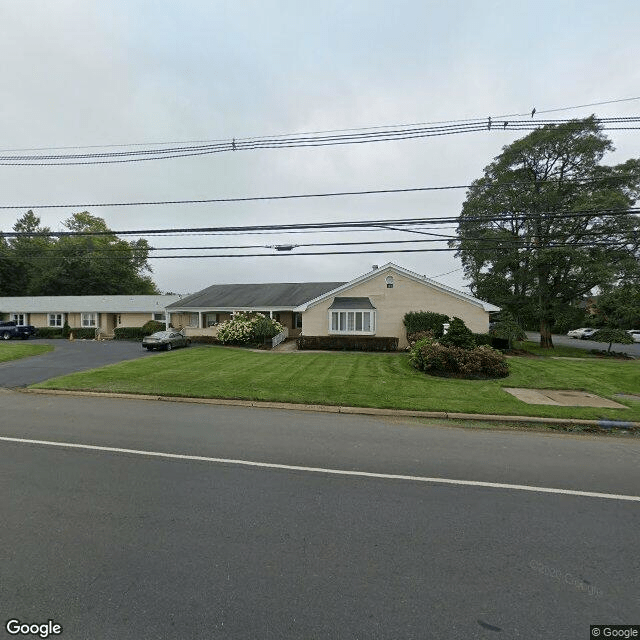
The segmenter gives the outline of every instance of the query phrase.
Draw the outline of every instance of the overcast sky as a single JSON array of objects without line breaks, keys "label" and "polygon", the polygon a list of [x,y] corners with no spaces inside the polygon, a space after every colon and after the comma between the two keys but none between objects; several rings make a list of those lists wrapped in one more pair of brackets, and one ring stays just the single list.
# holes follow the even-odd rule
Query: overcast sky
[{"label": "overcast sky", "polygon": [[[640,4],[635,0],[460,1],[245,1],[150,1],[26,0],[0,3],[0,87],[0,149],[201,140],[483,117],[640,96]],[[327,147],[248,151],[147,162],[89,166],[27,167],[0,166],[0,205],[62,204],[236,197],[468,184],[507,145],[523,133],[496,130],[437,138]],[[465,192],[455,191],[227,204],[88,209],[115,230],[358,220],[459,215]],[[466,284],[452,252],[375,255],[152,260],[153,277],[162,291],[189,293],[214,283],[329,281],[349,280],[389,260],[463,290]],[[366,235],[326,234],[149,238],[153,246],[299,243],[357,239],[410,239],[409,234],[379,232]],[[604,160],[613,163],[640,156],[640,131],[609,132],[618,151]],[[562,112],[559,117],[637,115],[640,100]],[[35,209],[43,223],[58,231],[74,209]],[[9,230],[24,211],[0,210],[0,230]]]}]

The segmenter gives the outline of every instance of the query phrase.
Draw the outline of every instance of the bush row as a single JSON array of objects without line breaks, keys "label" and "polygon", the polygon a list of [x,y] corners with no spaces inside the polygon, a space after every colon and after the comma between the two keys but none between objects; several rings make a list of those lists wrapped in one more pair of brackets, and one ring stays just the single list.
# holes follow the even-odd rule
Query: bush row
[{"label": "bush row", "polygon": [[41,327],[36,329],[36,337],[43,338],[68,338],[72,332],[75,339],[95,339],[95,328],[76,328],[70,327],[66,329],[62,327]]},{"label": "bush row", "polygon": [[330,336],[299,336],[296,341],[298,350],[342,350],[365,351],[396,351],[398,347],[398,337],[363,336]]}]

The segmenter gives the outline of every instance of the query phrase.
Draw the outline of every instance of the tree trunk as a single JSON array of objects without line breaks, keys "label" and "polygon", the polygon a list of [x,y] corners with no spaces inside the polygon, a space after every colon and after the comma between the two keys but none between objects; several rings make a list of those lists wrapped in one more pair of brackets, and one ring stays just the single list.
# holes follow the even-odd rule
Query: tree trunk
[{"label": "tree trunk", "polygon": [[540,319],[540,348],[554,348],[552,340],[551,330],[550,325],[546,319]]}]

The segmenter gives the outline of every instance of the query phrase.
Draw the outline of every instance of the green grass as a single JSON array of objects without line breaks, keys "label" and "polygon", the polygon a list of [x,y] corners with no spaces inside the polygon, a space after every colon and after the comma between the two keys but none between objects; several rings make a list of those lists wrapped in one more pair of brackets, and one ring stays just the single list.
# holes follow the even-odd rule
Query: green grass
[{"label": "green grass", "polygon": [[26,342],[16,342],[2,341],[0,344],[0,362],[4,362],[36,355],[39,355],[53,350],[53,346],[45,344],[30,344]]},{"label": "green grass", "polygon": [[[640,421],[640,403],[613,397],[615,393],[640,393],[640,361],[570,360],[547,358],[510,358],[511,376],[498,380],[462,380],[430,377],[412,368],[406,354],[326,353],[262,353],[219,347],[204,347],[177,351],[53,379],[34,386],[39,388],[101,391],[174,396],[229,398],[320,404],[494,414],[587,418],[604,418]],[[525,404],[501,389],[505,387],[518,387],[585,390],[616,400],[628,406],[627,410],[577,407],[565,407]]]},{"label": "green grass", "polygon": [[545,357],[558,357],[587,358],[591,359],[599,357],[589,350],[571,346],[555,345],[553,349],[545,349],[540,347],[538,343],[530,341],[516,343],[517,348],[528,352],[534,355]]}]

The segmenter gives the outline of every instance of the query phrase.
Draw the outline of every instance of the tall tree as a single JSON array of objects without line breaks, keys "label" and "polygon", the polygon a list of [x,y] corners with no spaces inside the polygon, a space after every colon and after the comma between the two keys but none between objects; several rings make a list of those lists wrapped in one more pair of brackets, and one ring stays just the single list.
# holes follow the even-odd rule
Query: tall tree
[{"label": "tall tree", "polygon": [[43,285],[43,294],[50,295],[153,294],[159,292],[148,273],[152,270],[148,263],[149,246],[145,240],[128,242],[117,237],[108,227],[104,219],[92,215],[87,212],[81,212],[73,215],[63,223],[69,231],[84,234],[80,235],[61,236],[55,246],[56,263]]},{"label": "tall tree", "polygon": [[3,255],[2,266],[3,276],[0,282],[0,289],[3,296],[20,296],[39,295],[50,268],[50,250],[54,243],[49,228],[41,226],[40,218],[30,210],[17,220],[13,227],[14,232],[27,235],[10,238],[0,246],[0,251]]},{"label": "tall tree", "polygon": [[640,196],[640,159],[633,159],[615,166],[600,165],[605,154],[614,149],[611,141],[604,136],[596,119],[591,117],[558,125],[545,126],[503,148],[502,153],[484,170],[484,176],[473,182],[463,206],[458,226],[458,239],[450,243],[457,249],[474,294],[508,310],[525,322],[535,319],[539,323],[541,347],[553,347],[551,333],[556,315],[572,303],[600,287],[611,285],[624,276],[638,271],[640,252],[640,222],[637,215],[627,211]]}]

